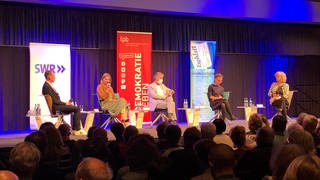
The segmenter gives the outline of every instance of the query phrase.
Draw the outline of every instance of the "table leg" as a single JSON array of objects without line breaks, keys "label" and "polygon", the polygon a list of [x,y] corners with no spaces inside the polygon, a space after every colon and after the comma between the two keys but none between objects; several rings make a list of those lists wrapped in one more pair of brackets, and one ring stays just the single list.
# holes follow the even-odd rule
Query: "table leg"
[{"label": "table leg", "polygon": [[199,125],[200,113],[200,109],[198,108],[196,109],[194,109],[193,122],[193,126],[198,126]]},{"label": "table leg", "polygon": [[96,114],[94,112],[91,112],[87,113],[87,114],[85,122],[84,131],[88,132],[89,128],[92,127],[93,122],[94,118],[94,114]]}]

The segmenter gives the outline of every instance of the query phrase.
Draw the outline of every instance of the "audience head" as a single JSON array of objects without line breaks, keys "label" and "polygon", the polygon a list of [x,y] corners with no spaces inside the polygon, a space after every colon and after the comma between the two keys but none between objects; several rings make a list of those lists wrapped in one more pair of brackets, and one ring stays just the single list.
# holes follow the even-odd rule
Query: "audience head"
[{"label": "audience head", "polygon": [[242,126],[237,126],[233,127],[230,131],[230,137],[232,140],[234,144],[237,148],[239,148],[245,145],[246,139],[246,132],[244,127]]},{"label": "audience head", "polygon": [[26,136],[24,141],[27,142],[29,142],[35,144],[40,152],[43,153],[44,153],[45,148],[47,144],[47,137],[45,133],[41,131],[35,131],[37,132],[33,132],[27,136]]},{"label": "audience head", "polygon": [[46,122],[42,123],[39,129],[40,130],[42,130],[47,127],[51,127],[55,128],[54,124],[50,122]]},{"label": "audience head", "polygon": [[166,129],[169,125],[170,124],[166,121],[161,121],[163,122],[159,123],[156,129],[157,133],[158,139],[164,139],[166,138],[165,131]]},{"label": "audience head", "polygon": [[87,138],[93,138],[93,133],[95,129],[99,127],[100,126],[93,126],[91,127],[90,127],[87,134]]},{"label": "audience head", "polygon": [[75,175],[75,179],[78,180],[111,180],[112,178],[112,171],[109,165],[98,159],[90,157],[83,159],[81,163],[78,166]]},{"label": "audience head", "polygon": [[85,140],[85,141],[82,148],[82,156],[85,157],[93,157],[101,160],[105,162],[107,162],[109,158],[108,149],[106,144],[105,141],[100,138],[92,138]]},{"label": "audience head", "polygon": [[320,176],[320,159],[316,155],[312,155],[308,154],[308,155],[299,156],[292,161],[287,169],[283,179],[288,180],[318,180]]},{"label": "audience head", "polygon": [[305,130],[312,134],[315,133],[318,123],[318,120],[316,116],[312,115],[305,115],[303,119],[303,121],[302,125]]},{"label": "audience head", "polygon": [[209,122],[205,122],[207,123],[202,123],[200,127],[201,129],[202,140],[203,139],[208,139],[213,140],[213,139],[216,134],[216,128],[214,124]]},{"label": "audience head", "polygon": [[210,148],[208,159],[213,171],[215,176],[217,176],[220,174],[219,173],[228,171],[232,172],[236,162],[234,151],[231,147],[225,144],[217,144]]},{"label": "audience head", "polygon": [[43,131],[46,135],[48,137],[47,146],[46,145],[44,156],[46,157],[55,158],[55,157],[60,155],[61,153],[66,151],[62,137],[58,130],[54,127],[50,126],[48,126],[44,128],[40,131]]},{"label": "audience head", "polygon": [[70,127],[71,126],[65,123],[64,123],[60,125],[58,129],[61,135],[64,139],[67,138],[69,138],[70,134],[71,136],[72,128]]},{"label": "audience head", "polygon": [[129,125],[130,126],[126,127],[123,133],[123,137],[126,143],[127,142],[131,139],[130,138],[135,136],[139,134],[139,132],[137,128],[135,126]]},{"label": "audience head", "polygon": [[287,79],[286,74],[285,73],[281,71],[277,71],[275,74],[276,81],[278,82],[285,83]]},{"label": "audience head", "polygon": [[268,147],[273,146],[274,134],[273,130],[269,127],[262,127],[264,128],[260,128],[257,133],[256,142],[257,142],[257,146],[262,147]]},{"label": "audience head", "polygon": [[215,124],[216,130],[216,134],[218,135],[223,133],[226,129],[226,124],[224,120],[222,119],[215,119],[213,122],[214,126]]},{"label": "audience head", "polygon": [[130,170],[136,171],[137,170],[146,170],[159,160],[160,156],[155,142],[153,137],[147,134],[141,134],[131,138],[128,143],[128,164],[130,168]]},{"label": "audience head", "polygon": [[270,127],[270,124],[266,116],[262,114],[259,114],[263,123],[262,127]]},{"label": "audience head", "polygon": [[177,145],[181,137],[181,130],[179,126],[177,125],[169,125],[165,130],[165,134],[168,141],[171,145],[172,146],[173,146]]},{"label": "audience head", "polygon": [[303,120],[306,115],[307,115],[309,114],[303,112],[299,114],[296,120],[296,122],[302,126]]},{"label": "audience head", "polygon": [[122,141],[123,137],[122,136],[123,133],[125,128],[124,127],[122,123],[113,123],[112,125],[111,123],[110,129],[113,134],[115,137],[117,141]]},{"label": "audience head", "polygon": [[314,152],[315,150],[314,144],[314,140],[311,134],[308,132],[304,130],[295,130],[289,135],[288,140],[289,143],[297,144],[301,146],[305,149],[305,151],[309,153],[310,152]]},{"label": "audience head", "polygon": [[276,134],[280,134],[284,135],[284,132],[286,128],[287,122],[286,118],[284,116],[280,115],[275,115],[277,116],[273,117],[272,122],[272,128]]},{"label": "audience head", "polygon": [[102,141],[106,143],[108,141],[108,137],[107,132],[104,128],[98,127],[93,131],[93,138],[97,139],[97,138],[102,140]]},{"label": "audience head", "polygon": [[0,170],[0,179],[3,180],[19,180],[18,176],[14,173],[10,171],[6,170]]},{"label": "audience head", "polygon": [[255,113],[256,114],[252,114],[249,118],[248,125],[250,132],[256,134],[258,129],[259,129],[263,126],[263,122],[261,116],[259,114]]},{"label": "audience head", "polygon": [[296,123],[291,123],[293,124],[290,124],[287,128],[285,132],[286,137],[290,137],[289,136],[293,131],[300,130],[304,130],[302,126],[300,124]]},{"label": "audience head", "polygon": [[272,171],[273,178],[276,180],[282,180],[287,168],[292,161],[297,157],[305,154],[305,153],[304,149],[300,146],[295,144],[282,144],[276,149],[275,150],[272,154],[270,162],[270,167]]},{"label": "audience head", "polygon": [[20,179],[24,179],[31,178],[35,172],[37,170],[40,159],[40,152],[36,146],[32,143],[26,142],[21,142],[23,143],[18,143],[10,152],[9,160],[13,170],[18,176]]},{"label": "audience head", "polygon": [[200,163],[201,167],[203,170],[209,168],[209,162],[208,157],[210,149],[215,145],[215,144],[212,139],[201,139],[194,144],[193,149]]},{"label": "audience head", "polygon": [[192,149],[194,144],[199,140],[201,139],[201,132],[195,127],[190,127],[186,129],[183,134],[184,144],[184,148],[191,149]]}]

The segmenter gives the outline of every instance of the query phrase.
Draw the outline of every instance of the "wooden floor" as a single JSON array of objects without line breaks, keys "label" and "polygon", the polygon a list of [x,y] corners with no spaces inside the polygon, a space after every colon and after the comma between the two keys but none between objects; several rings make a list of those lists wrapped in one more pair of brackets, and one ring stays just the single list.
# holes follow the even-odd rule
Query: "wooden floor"
[{"label": "wooden floor", "polygon": [[[18,143],[21,142],[23,142],[25,137],[33,131],[29,131],[31,132],[26,132],[11,134],[1,134],[0,137],[0,148],[7,147],[12,147]],[[155,124],[152,128],[148,125],[146,125],[142,127],[144,128],[139,129],[139,133],[147,133],[151,135],[157,139],[156,126]],[[232,121],[227,121],[227,127],[226,132],[229,132],[229,129],[234,126],[239,125],[244,126],[248,130],[247,121],[243,120],[236,120]],[[71,139],[77,140],[81,139],[85,139],[88,137],[84,136],[77,136],[71,135]],[[185,123],[179,123],[180,128],[181,126],[182,134],[186,128],[188,128],[187,124]],[[108,130],[108,138],[109,140],[113,140],[115,139],[113,135],[109,129]],[[296,121],[295,120],[291,120],[288,124],[289,124]]]}]

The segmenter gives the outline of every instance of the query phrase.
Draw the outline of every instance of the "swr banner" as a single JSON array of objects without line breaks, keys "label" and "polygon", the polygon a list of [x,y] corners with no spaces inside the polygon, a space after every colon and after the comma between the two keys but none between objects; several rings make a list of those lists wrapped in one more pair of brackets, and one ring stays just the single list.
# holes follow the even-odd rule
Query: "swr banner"
[{"label": "swr banner", "polygon": [[[151,82],[151,76],[152,40],[152,33],[146,32],[139,32],[117,31],[117,91],[121,97],[125,98],[130,104],[130,109],[136,109],[139,107],[149,107],[148,90],[148,86]],[[150,114],[145,116],[144,122],[150,121]]]}]

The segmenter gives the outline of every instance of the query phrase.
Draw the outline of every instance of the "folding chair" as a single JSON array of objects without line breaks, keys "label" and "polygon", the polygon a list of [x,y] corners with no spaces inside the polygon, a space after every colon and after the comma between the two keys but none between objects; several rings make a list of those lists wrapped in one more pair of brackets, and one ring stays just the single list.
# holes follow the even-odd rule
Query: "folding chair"
[{"label": "folding chair", "polygon": [[47,95],[44,95],[46,101],[50,114],[51,117],[53,118],[57,118],[57,122],[54,124],[57,129],[59,127],[61,123],[66,123],[63,118],[63,114],[60,112],[61,114],[58,115],[52,112],[52,103],[53,105],[52,97],[50,95],[46,94]]},{"label": "folding chair", "polygon": [[102,111],[108,118],[99,126],[105,129],[107,128],[110,123],[116,123],[114,122],[121,123],[121,121],[115,116],[117,115],[114,115],[110,114],[107,110],[105,111],[102,110],[101,101],[99,98],[98,96],[98,98],[99,110]]},{"label": "folding chair", "polygon": [[152,127],[155,123],[159,121],[160,118],[162,118],[162,121],[167,121],[170,119],[164,114],[168,112],[167,109],[157,109],[157,107],[154,111],[155,113],[159,113],[155,119],[151,124],[150,126]]}]

